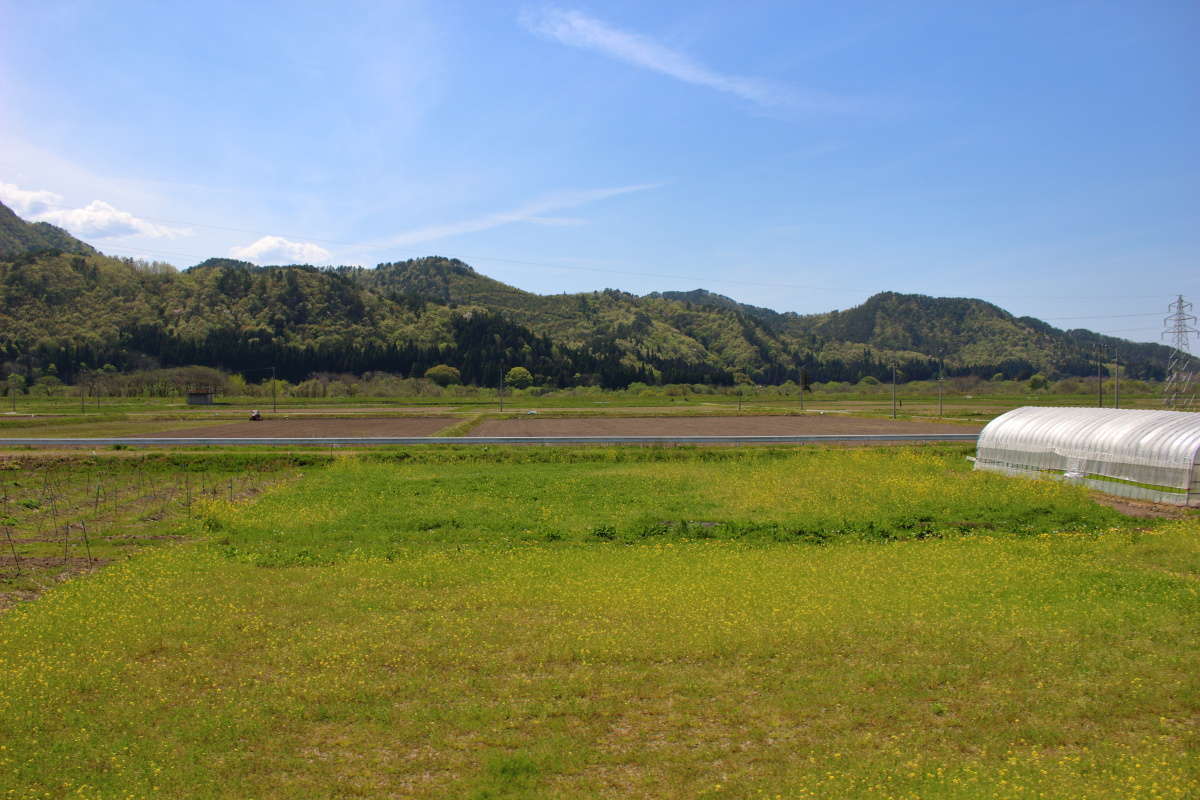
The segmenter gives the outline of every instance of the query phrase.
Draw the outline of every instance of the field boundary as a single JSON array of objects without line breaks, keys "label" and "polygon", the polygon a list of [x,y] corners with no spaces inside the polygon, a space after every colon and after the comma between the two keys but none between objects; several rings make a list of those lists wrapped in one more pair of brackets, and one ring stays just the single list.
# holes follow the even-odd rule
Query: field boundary
[{"label": "field boundary", "polygon": [[233,446],[428,445],[496,445],[527,444],[542,445],[587,444],[802,444],[864,442],[882,442],[977,441],[979,434],[926,433],[922,434],[748,435],[636,436],[465,436],[383,437],[103,437],[89,438],[0,438],[0,447],[195,446],[218,445]]}]

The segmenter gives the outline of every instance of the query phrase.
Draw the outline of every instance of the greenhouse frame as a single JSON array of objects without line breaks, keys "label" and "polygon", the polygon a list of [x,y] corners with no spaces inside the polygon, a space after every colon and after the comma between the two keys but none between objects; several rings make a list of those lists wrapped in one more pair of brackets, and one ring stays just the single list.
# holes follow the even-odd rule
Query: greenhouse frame
[{"label": "greenhouse frame", "polygon": [[1177,505],[1200,506],[1200,469],[1196,468],[1200,452],[1200,413],[1159,410],[1137,410],[1094,408],[1023,407],[1008,412],[989,422],[979,435],[974,468],[1014,475],[1051,478],[1081,485],[1108,494]]}]

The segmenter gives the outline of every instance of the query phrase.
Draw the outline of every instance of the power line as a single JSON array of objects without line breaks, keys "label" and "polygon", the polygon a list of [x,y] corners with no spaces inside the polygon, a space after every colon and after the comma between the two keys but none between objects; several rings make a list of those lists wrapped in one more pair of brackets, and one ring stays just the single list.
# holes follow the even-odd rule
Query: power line
[{"label": "power line", "polygon": [[[715,284],[730,283],[778,288],[802,288],[789,284],[774,284],[745,281],[739,281],[735,279],[699,279],[691,277],[651,273],[639,273],[581,267],[568,267],[540,262],[477,256],[461,256],[462,259],[470,259],[476,262],[483,261],[496,261],[547,267],[559,269],[573,269],[631,275],[646,275],[683,280],[705,280]],[[1037,318],[1043,321],[1049,322],[1056,321],[1136,318],[1144,317],[1159,316],[1159,312],[1110,315],[1090,315],[1082,316]],[[120,248],[155,255],[169,255],[182,256],[203,261],[210,256],[121,245]],[[1102,335],[1156,331],[1159,328],[1142,328],[1093,331]]]},{"label": "power line", "polygon": [[191,253],[184,253],[176,251],[169,251],[139,247],[127,245],[118,245],[119,249],[124,250],[128,250],[155,255],[162,255],[179,256],[191,259],[197,259],[202,261],[211,256],[202,256]]},{"label": "power line", "polygon": [[1138,317],[1157,317],[1161,316],[1161,312],[1152,312],[1148,313],[1129,314],[1107,315],[1094,315],[1066,317],[1047,317],[1043,319],[1046,321],[1056,321],[1077,320],[1100,319],[1131,318]]},{"label": "power line", "polygon": [[[475,262],[491,262],[522,265],[548,269],[694,282],[698,285],[724,285],[751,286],[764,288],[861,294],[874,294],[879,289],[756,281],[731,278],[700,277],[676,274],[584,266],[492,256],[459,254],[458,258]],[[344,247],[373,251],[395,246],[388,243],[354,243],[303,234],[287,233],[269,233],[265,231],[156,217],[139,217],[148,221],[234,232],[260,236],[281,236]],[[189,258],[200,262],[212,256],[127,245],[117,245],[118,249],[158,256]],[[1111,296],[1085,297],[1077,295],[1067,296],[1033,295],[988,295],[993,299],[1050,299],[1097,300],[1112,299]],[[1092,320],[1157,316],[1153,314],[1121,314],[1044,318],[1048,321]],[[45,203],[49,208],[72,209],[70,205],[59,203]],[[1122,299],[1156,298],[1160,295],[1131,296],[1123,294]],[[1125,329],[1114,333],[1147,331],[1151,329]]]},{"label": "power line", "polygon": [[[456,257],[476,262],[485,261],[518,264],[573,271],[584,271],[609,274],[664,278],[675,280],[706,282],[710,284],[729,284],[811,291],[823,291],[862,294],[878,294],[878,289],[841,286],[835,287],[785,283],[773,283],[741,280],[737,279],[688,276],[640,271],[626,271],[607,268],[586,267],[476,255],[460,254]],[[1146,295],[1095,296],[1011,295],[1000,295],[988,294],[989,297],[997,299],[1063,299],[1086,300],[1135,299],[1158,299],[1162,294]],[[1077,319],[1105,318],[1092,316]],[[1158,314],[1147,314],[1143,316],[1158,316]],[[739,269],[736,265],[730,269]]]},{"label": "power line", "polygon": [[1160,328],[1138,328],[1134,329],[1110,329],[1109,332],[1116,333],[1143,332],[1150,331],[1160,331]]}]

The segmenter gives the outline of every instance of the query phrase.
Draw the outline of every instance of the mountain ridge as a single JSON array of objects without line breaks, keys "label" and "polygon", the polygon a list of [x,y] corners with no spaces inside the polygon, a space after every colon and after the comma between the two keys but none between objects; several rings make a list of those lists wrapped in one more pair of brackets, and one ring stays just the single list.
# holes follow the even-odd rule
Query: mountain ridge
[{"label": "mountain ridge", "polygon": [[853,308],[807,315],[752,306],[704,289],[635,295],[618,289],[542,296],[495,280],[458,259],[435,256],[363,267],[261,266],[226,258],[210,258],[179,273],[164,265],[107,257],[61,230],[60,247],[46,249],[40,230],[0,205],[0,221],[23,250],[0,258],[0,353],[10,373],[22,363],[54,364],[64,376],[108,362],[119,368],[194,363],[240,371],[275,365],[280,374],[302,379],[312,372],[389,371],[412,375],[442,361],[459,367],[468,382],[493,382],[496,363],[527,366],[541,381],[558,385],[591,383],[614,387],[633,381],[680,383],[751,381],[772,384],[803,379],[855,381],[865,376],[886,377],[895,362],[906,380],[933,377],[944,359],[948,373],[1025,378],[1038,371],[1053,376],[1096,374],[1096,362],[1088,350],[1100,345],[1115,349],[1131,377],[1161,378],[1171,351],[1160,345],[1134,343],[1086,331],[1062,331],[1039,320],[1018,317],[985,300],[880,292]]}]

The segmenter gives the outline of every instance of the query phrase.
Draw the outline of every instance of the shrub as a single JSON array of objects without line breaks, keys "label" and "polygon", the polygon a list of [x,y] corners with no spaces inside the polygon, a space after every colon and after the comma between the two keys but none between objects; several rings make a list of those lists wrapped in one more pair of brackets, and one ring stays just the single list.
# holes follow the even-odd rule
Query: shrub
[{"label": "shrub", "polygon": [[598,539],[605,540],[613,540],[616,535],[616,530],[614,526],[610,524],[602,524],[593,528],[592,532],[592,536]]},{"label": "shrub", "polygon": [[453,384],[462,384],[461,373],[457,368],[443,364],[439,364],[430,368],[425,372],[424,377],[443,387]]},{"label": "shrub", "polygon": [[534,377],[529,370],[522,366],[517,366],[508,370],[505,376],[505,384],[516,389],[525,389],[532,385],[534,381]]}]

